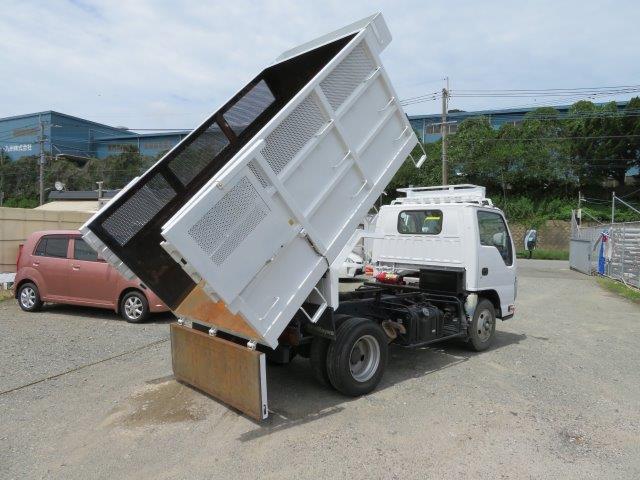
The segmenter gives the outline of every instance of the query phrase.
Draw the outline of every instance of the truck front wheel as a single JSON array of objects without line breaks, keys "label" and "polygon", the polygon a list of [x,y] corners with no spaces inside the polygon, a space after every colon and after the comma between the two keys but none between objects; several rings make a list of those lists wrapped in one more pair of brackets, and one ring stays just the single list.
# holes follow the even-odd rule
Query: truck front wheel
[{"label": "truck front wheel", "polygon": [[386,366],[388,354],[388,339],[382,328],[376,323],[368,319],[355,317],[347,319],[338,329],[335,340],[330,343],[327,352],[327,375],[334,388],[345,395],[354,396],[363,395],[373,391],[382,378]]},{"label": "truck front wheel", "polygon": [[495,308],[491,302],[486,299],[482,299],[477,305],[474,314],[472,322],[469,328],[469,343],[475,351],[482,351],[487,349],[491,344],[495,336],[496,320]]}]

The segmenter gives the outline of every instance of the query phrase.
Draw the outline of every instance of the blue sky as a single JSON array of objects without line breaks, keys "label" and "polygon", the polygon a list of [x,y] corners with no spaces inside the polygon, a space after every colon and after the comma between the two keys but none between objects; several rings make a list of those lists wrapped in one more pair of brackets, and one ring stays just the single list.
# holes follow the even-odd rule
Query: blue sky
[{"label": "blue sky", "polygon": [[[640,2],[634,1],[370,1],[318,0],[310,2],[286,0],[209,2],[200,0],[176,2],[154,0],[108,1],[77,0],[61,1],[23,1],[3,0],[0,21],[0,117],[51,109],[110,124],[138,128],[193,128],[284,50],[377,11],[383,12],[394,39],[382,57],[401,99],[440,90],[445,76],[450,76],[452,89],[530,89],[633,85],[640,84]],[[468,110],[551,103],[550,98],[515,99],[468,98],[452,100],[450,107]],[[439,101],[410,106],[408,113],[434,113],[440,109]]]}]

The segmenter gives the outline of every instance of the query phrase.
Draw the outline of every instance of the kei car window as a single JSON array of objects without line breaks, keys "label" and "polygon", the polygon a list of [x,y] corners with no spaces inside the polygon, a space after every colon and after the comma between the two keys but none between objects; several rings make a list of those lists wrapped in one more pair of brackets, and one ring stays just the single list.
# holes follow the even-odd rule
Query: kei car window
[{"label": "kei car window", "polygon": [[442,230],[443,216],[442,211],[438,210],[409,210],[405,211],[401,211],[398,217],[397,229],[400,234],[418,234],[435,235],[440,234]]},{"label": "kei car window", "polygon": [[74,241],[74,259],[84,261],[94,261],[94,262],[98,260],[97,252],[87,245],[87,244],[83,239],[76,238]]},{"label": "kei car window", "polygon": [[512,245],[507,227],[502,216],[497,213],[478,210],[477,214],[478,222],[478,227],[481,245],[486,246],[493,246],[498,250],[506,265],[512,265],[513,261],[513,256]]},{"label": "kei car window", "polygon": [[34,252],[35,255],[42,256],[60,258],[67,258],[67,248],[69,239],[65,237],[43,237]]},{"label": "kei car window", "polygon": [[42,237],[44,238],[41,238],[34,252],[34,255],[40,256],[44,256],[45,252],[46,243],[47,237]]}]

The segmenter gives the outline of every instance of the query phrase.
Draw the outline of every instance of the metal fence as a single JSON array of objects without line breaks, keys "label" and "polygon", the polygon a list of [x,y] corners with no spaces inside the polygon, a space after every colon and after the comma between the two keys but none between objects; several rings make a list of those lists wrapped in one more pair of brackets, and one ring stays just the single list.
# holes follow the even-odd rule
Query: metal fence
[{"label": "metal fence", "polygon": [[599,273],[640,289],[640,222],[630,222],[596,225],[598,226],[579,226],[574,216],[572,220],[572,229],[570,243],[570,267],[587,274]]}]

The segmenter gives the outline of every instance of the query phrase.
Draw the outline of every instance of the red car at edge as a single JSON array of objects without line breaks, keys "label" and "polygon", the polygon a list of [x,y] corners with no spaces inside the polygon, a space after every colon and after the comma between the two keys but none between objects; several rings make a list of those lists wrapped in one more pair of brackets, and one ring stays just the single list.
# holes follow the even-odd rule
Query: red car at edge
[{"label": "red car at edge", "polygon": [[19,252],[15,282],[15,296],[22,310],[31,312],[39,310],[44,302],[69,304],[111,309],[118,313],[129,322],[136,323],[144,321],[153,312],[165,312],[170,309],[138,279],[127,280],[110,265],[100,258],[97,254],[82,238],[78,231],[68,230],[52,230],[32,233]]}]

